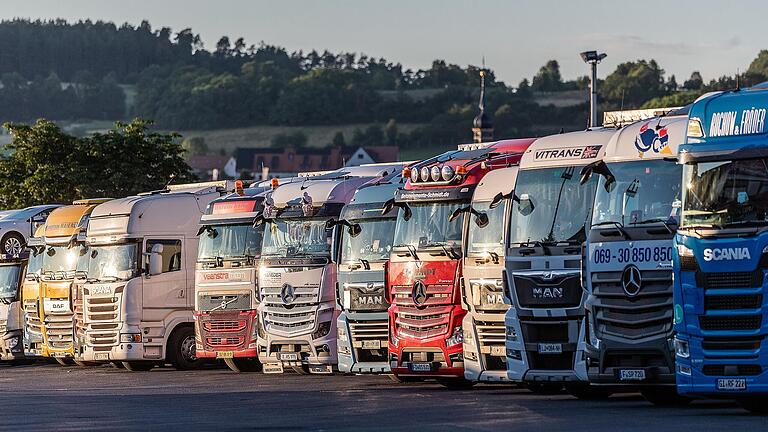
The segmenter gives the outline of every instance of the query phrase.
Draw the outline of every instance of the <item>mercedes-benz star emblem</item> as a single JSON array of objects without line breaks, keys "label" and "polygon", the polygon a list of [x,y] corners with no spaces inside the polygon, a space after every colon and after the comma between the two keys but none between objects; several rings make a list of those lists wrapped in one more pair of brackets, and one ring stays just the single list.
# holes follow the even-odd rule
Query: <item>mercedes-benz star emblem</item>
[{"label": "mercedes-benz star emblem", "polygon": [[286,305],[290,304],[294,301],[296,296],[295,293],[295,289],[291,284],[286,283],[282,285],[281,292],[281,298],[282,302]]},{"label": "mercedes-benz star emblem", "polygon": [[426,288],[425,284],[421,281],[416,281],[413,286],[412,297],[414,302],[418,307],[425,303],[427,299]]},{"label": "mercedes-benz star emblem", "polygon": [[640,292],[642,283],[640,270],[634,265],[628,265],[624,270],[622,274],[622,286],[625,293],[630,297],[634,297]]}]

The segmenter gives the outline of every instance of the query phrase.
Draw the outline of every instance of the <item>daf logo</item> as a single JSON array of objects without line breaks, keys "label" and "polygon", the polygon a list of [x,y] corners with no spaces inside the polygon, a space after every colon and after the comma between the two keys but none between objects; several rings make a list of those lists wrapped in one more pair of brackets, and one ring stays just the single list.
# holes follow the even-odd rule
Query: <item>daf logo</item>
[{"label": "daf logo", "polygon": [[427,299],[426,288],[425,284],[421,281],[416,281],[413,286],[412,298],[416,306],[420,306],[424,304]]},{"label": "daf logo", "polygon": [[641,274],[640,270],[634,265],[628,265],[624,270],[622,274],[622,286],[625,293],[630,297],[634,297],[640,292],[642,283]]},{"label": "daf logo", "polygon": [[282,302],[286,305],[290,304],[296,299],[295,288],[291,285],[285,282],[281,289],[281,298]]}]

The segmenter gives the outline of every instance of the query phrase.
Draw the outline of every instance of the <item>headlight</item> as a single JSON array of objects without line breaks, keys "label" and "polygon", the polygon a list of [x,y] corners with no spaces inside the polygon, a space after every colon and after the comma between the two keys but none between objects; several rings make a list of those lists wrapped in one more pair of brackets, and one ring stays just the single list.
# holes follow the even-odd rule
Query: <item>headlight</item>
[{"label": "headlight", "polygon": [[142,335],[139,333],[135,333],[131,334],[120,334],[120,342],[123,343],[138,343],[142,342]]},{"label": "headlight", "polygon": [[515,341],[518,339],[516,331],[514,327],[509,326],[505,326],[506,338],[506,339],[511,341]]},{"label": "headlight", "polygon": [[430,171],[431,171],[431,180],[434,181],[439,181],[441,177],[441,169],[437,166],[433,166]]},{"label": "headlight", "polygon": [[446,339],[446,346],[450,347],[453,346],[458,345],[463,343],[463,333],[462,326],[457,326],[450,337]]},{"label": "headlight", "polygon": [[329,321],[325,321],[327,322],[320,323],[317,330],[312,334],[313,339],[318,339],[325,336],[329,333],[331,326],[331,322]]},{"label": "headlight", "polygon": [[390,341],[393,346],[397,348],[398,346],[399,348],[399,338],[393,335],[390,336]]},{"label": "headlight", "polygon": [[422,167],[420,171],[420,180],[425,182],[429,180],[430,172],[429,168],[425,167]]},{"label": "headlight", "polygon": [[762,253],[768,253],[768,245],[767,245],[763,248]]},{"label": "headlight", "polygon": [[467,329],[464,329],[463,334],[463,340],[466,344],[473,345],[474,341],[472,332],[472,328],[471,327]]},{"label": "headlight", "polygon": [[686,246],[682,244],[676,244],[678,255],[681,257],[685,256],[689,257],[693,257],[694,255],[692,250]]},{"label": "headlight", "polygon": [[419,180],[419,170],[417,169],[412,169],[410,174],[410,178],[412,182],[418,182]]},{"label": "headlight", "polygon": [[674,340],[675,352],[678,357],[683,358],[690,358],[689,346],[689,342],[675,338]]},{"label": "headlight", "polygon": [[445,167],[444,165],[441,171],[442,179],[443,181],[447,181],[451,180],[454,176],[454,171],[452,167],[446,165]]},{"label": "headlight", "polygon": [[348,338],[346,330],[346,328],[342,326],[337,326],[337,331],[338,339],[342,341],[348,342]]},{"label": "headlight", "polygon": [[704,137],[703,127],[699,119],[695,118],[691,118],[688,122],[687,131],[687,136],[694,138],[700,138]]},{"label": "headlight", "polygon": [[589,318],[589,314],[586,317],[587,322],[586,324],[588,328],[588,335],[590,344],[595,347],[599,349],[601,340],[597,337],[595,327]]}]

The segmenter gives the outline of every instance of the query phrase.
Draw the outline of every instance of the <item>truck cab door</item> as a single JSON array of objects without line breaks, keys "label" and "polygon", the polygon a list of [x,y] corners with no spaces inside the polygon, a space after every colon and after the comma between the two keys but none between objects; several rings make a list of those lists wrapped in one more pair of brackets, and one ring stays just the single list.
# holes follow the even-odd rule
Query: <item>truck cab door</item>
[{"label": "truck cab door", "polygon": [[186,269],[184,257],[185,248],[181,238],[148,238],[144,244],[145,279],[143,284],[142,309],[142,321],[163,321],[172,310],[187,309],[187,284]]}]

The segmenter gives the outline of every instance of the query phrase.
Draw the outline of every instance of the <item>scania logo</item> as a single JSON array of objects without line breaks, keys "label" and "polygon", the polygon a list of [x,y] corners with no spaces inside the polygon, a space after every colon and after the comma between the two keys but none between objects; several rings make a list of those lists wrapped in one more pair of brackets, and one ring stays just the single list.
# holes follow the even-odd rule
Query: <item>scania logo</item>
[{"label": "scania logo", "polygon": [[625,293],[630,297],[634,297],[640,292],[642,283],[641,274],[640,270],[634,265],[628,265],[624,270],[622,274],[622,286]]},{"label": "scania logo", "polygon": [[281,292],[281,299],[284,304],[287,305],[291,304],[296,298],[295,289],[292,285],[286,283],[282,285]]},{"label": "scania logo", "polygon": [[751,259],[750,252],[747,247],[743,247],[737,248],[707,248],[703,250],[703,257],[705,261],[735,260],[747,260]]},{"label": "scania logo", "polygon": [[427,300],[426,285],[421,281],[416,281],[413,286],[412,297],[415,305],[420,306],[424,304]]}]

